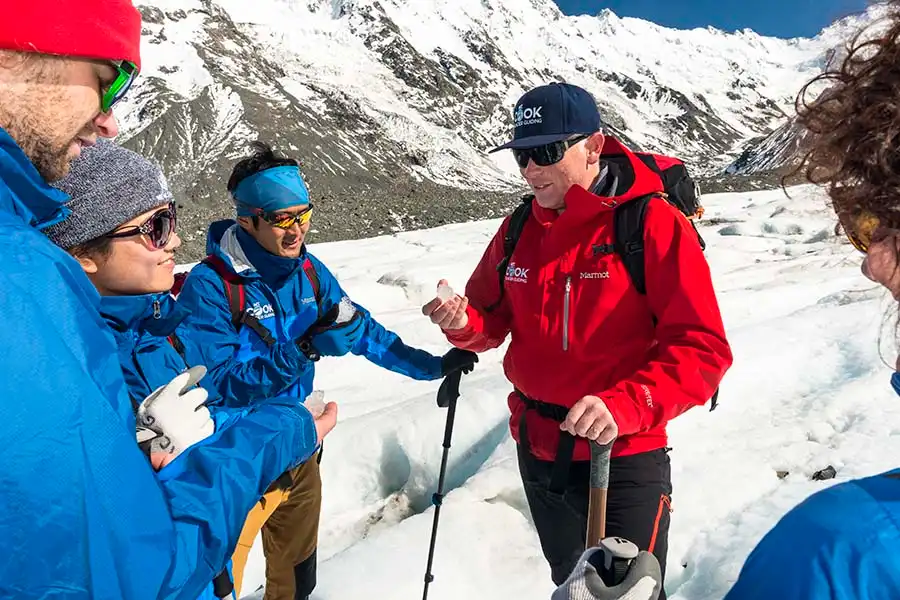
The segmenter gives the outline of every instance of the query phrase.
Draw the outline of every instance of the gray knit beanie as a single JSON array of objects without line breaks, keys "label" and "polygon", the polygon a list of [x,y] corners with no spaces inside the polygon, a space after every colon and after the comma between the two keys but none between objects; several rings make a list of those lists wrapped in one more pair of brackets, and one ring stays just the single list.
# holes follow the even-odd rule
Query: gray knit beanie
[{"label": "gray knit beanie", "polygon": [[67,250],[108,233],[137,216],[161,205],[171,202],[173,198],[161,169],[153,162],[107,139],[99,138],[96,145],[82,148],[81,155],[72,162],[69,174],[52,185],[69,195],[71,199],[66,205],[72,212],[65,220],[44,230],[48,237],[57,245]]}]

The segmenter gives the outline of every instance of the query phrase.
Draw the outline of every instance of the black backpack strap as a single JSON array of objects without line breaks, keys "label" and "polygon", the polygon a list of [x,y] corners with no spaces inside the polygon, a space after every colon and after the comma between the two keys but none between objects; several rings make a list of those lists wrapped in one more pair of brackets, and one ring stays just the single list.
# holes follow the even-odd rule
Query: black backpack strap
[{"label": "black backpack strap", "polygon": [[694,221],[695,220],[689,220],[697,236],[698,242],[700,246],[702,251],[706,251],[706,245],[705,241],[702,237]]},{"label": "black backpack strap", "polygon": [[187,364],[185,357],[185,347],[183,343],[178,336],[174,331],[173,333],[166,337],[169,343]]},{"label": "black backpack strap", "polygon": [[646,295],[646,287],[644,261],[644,242],[643,238],[644,220],[648,203],[655,195],[651,194],[637,198],[616,207],[614,214],[614,231],[615,239],[614,246],[616,251],[620,256],[635,288],[642,295]]},{"label": "black backpack strap", "polygon": [[277,341],[269,329],[264,326],[256,317],[245,310],[246,304],[246,295],[245,288],[242,278],[227,267],[222,259],[215,255],[209,255],[200,262],[209,266],[219,275],[223,282],[224,291],[229,304],[233,326],[238,331],[242,325],[246,325],[259,335],[268,346],[273,346]]},{"label": "black backpack strap", "polygon": [[[619,253],[637,291],[642,295],[646,295],[646,287],[643,232],[646,209],[651,199],[659,196],[653,194],[634,199],[617,207],[614,214],[615,232],[615,250]],[[719,393],[718,387],[712,396],[710,411],[715,410]],[[657,320],[654,314],[653,319],[655,325]]]},{"label": "black backpack strap", "polygon": [[531,203],[534,197],[529,195],[523,198],[522,202],[515,209],[510,218],[506,233],[504,237],[504,256],[498,264],[496,268],[498,272],[500,294],[497,300],[489,306],[485,308],[486,312],[493,312],[501,303],[505,293],[505,287],[506,271],[518,240],[531,213]]},{"label": "black backpack strap", "polygon": [[246,325],[259,335],[267,346],[273,346],[277,343],[277,339],[272,334],[270,330],[266,327],[253,315],[246,311],[241,314],[240,323]]}]

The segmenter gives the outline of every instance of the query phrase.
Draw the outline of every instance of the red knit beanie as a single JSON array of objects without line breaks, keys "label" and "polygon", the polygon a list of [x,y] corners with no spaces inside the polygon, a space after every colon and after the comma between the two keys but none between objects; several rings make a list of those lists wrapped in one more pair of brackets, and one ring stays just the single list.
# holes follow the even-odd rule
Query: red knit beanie
[{"label": "red knit beanie", "polygon": [[140,67],[141,16],[130,0],[1,0],[0,5],[0,49],[34,52],[85,58],[132,61]]}]

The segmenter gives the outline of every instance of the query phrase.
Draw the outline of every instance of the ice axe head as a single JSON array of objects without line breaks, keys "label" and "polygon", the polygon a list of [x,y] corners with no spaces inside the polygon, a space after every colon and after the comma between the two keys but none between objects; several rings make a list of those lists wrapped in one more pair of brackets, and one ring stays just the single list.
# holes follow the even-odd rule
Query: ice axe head
[{"label": "ice axe head", "polygon": [[595,568],[603,581],[609,587],[614,587],[623,581],[629,569],[639,553],[639,549],[635,544],[626,539],[619,537],[609,537],[602,540],[599,547],[599,551],[593,553],[588,560]]}]

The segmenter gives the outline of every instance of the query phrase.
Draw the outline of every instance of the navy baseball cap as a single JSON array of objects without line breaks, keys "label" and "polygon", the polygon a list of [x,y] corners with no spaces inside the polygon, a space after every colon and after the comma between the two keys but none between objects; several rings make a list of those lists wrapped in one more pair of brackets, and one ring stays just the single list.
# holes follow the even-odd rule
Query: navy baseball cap
[{"label": "navy baseball cap", "polygon": [[518,149],[531,148],[566,139],[577,134],[591,134],[601,130],[601,117],[596,102],[591,94],[582,88],[568,83],[555,82],[532,89],[521,97],[516,104],[513,114],[515,124],[513,140],[489,151],[491,153],[505,149]]}]

